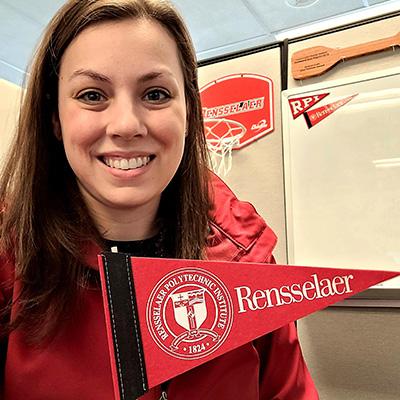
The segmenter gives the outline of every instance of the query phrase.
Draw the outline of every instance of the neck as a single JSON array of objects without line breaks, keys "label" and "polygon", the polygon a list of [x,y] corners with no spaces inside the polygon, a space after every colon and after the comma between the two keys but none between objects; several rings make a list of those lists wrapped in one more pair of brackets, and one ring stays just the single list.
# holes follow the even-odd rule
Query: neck
[{"label": "neck", "polygon": [[147,239],[157,234],[158,228],[155,221],[157,215],[147,215],[142,213],[139,215],[127,215],[127,213],[122,213],[122,215],[113,215],[110,219],[110,215],[99,215],[97,212],[95,219],[102,235],[106,239],[117,241],[130,241]]},{"label": "neck", "polygon": [[116,241],[133,241],[146,239],[152,237],[158,232],[159,228],[156,222],[159,200],[156,203],[146,204],[138,206],[134,208],[124,209],[113,209],[107,206],[103,206],[98,204],[94,207],[90,204],[87,205],[103,238]]}]

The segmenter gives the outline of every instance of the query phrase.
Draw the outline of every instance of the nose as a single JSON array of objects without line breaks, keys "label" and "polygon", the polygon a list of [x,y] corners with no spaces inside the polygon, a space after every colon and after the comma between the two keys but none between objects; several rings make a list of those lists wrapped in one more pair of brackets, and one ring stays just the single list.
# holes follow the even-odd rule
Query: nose
[{"label": "nose", "polygon": [[115,138],[119,137],[125,140],[130,140],[138,136],[143,136],[147,135],[147,129],[145,123],[144,124],[143,112],[138,104],[126,98],[125,99],[115,100],[109,109],[109,119],[107,127],[107,134]]}]

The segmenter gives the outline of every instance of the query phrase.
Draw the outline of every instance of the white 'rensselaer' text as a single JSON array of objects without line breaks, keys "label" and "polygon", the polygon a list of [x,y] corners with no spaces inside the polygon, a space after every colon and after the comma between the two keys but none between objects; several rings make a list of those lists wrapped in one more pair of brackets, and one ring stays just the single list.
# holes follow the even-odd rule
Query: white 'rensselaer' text
[{"label": "white 'rensselaer' text", "polygon": [[294,303],[299,303],[305,301],[311,301],[332,296],[352,293],[351,284],[351,280],[355,278],[353,275],[335,276],[331,279],[327,278],[319,279],[317,274],[312,274],[311,279],[301,283],[295,283],[291,285],[284,285],[280,287],[254,290],[247,286],[235,287],[239,309],[239,313],[260,310],[277,306],[288,305]]}]

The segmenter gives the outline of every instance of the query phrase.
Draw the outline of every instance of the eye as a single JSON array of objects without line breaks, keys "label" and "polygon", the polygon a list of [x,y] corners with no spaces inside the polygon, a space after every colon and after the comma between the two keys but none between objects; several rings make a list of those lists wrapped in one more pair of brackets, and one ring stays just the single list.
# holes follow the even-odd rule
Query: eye
[{"label": "eye", "polygon": [[77,98],[78,99],[88,104],[96,104],[105,100],[105,96],[101,93],[97,91],[93,90],[88,90],[78,95]]},{"label": "eye", "polygon": [[160,89],[152,89],[145,94],[144,99],[152,103],[163,103],[167,101],[171,98],[171,96],[166,90]]}]

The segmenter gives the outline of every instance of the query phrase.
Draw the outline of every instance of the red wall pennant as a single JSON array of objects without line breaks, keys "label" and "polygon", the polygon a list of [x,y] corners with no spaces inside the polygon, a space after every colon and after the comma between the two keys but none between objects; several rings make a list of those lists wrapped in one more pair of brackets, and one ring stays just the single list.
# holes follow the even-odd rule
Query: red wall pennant
[{"label": "red wall pennant", "polygon": [[371,286],[400,274],[396,272],[365,270],[341,269],[243,263],[164,259],[130,258],[122,253],[104,253],[99,260],[116,400],[120,399],[122,388],[125,396],[138,397],[153,387],[278,328],[366,289]]},{"label": "red wall pennant", "polygon": [[316,95],[306,96],[294,98],[289,99],[289,104],[293,119],[295,119],[301,115],[306,111],[319,102],[327,96],[330,94],[328,93],[322,93]]},{"label": "red wall pennant", "polygon": [[323,120],[343,106],[352,100],[357,94],[341,99],[337,101],[323,106],[306,112],[305,111],[304,116],[309,129],[314,126]]}]

